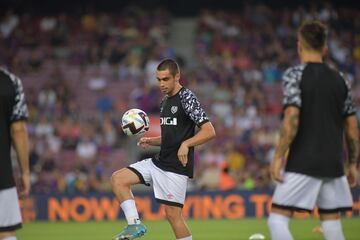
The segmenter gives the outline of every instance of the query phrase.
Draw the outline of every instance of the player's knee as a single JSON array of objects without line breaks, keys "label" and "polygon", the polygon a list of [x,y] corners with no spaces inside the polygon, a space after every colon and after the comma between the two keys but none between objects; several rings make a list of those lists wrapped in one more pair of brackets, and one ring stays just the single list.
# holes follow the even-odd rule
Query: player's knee
[{"label": "player's knee", "polygon": [[16,240],[16,235],[15,231],[10,231],[8,232],[0,232],[0,239],[5,240]]},{"label": "player's knee", "polygon": [[167,206],[169,207],[165,207],[165,214],[168,221],[172,222],[178,220],[181,216],[181,211],[180,211],[177,209],[173,207]]},{"label": "player's knee", "polygon": [[269,216],[268,221],[269,222],[267,222],[270,229],[273,227],[281,225],[287,226],[289,221],[289,217],[276,213],[271,213]]},{"label": "player's knee", "polygon": [[272,225],[276,224],[276,222],[275,222],[273,217],[270,215],[267,220],[267,224],[270,229],[271,229]]},{"label": "player's knee", "polygon": [[125,186],[127,185],[126,180],[122,175],[122,170],[120,170],[115,172],[114,172],[111,177],[111,183],[113,187],[118,187]]},{"label": "player's knee", "polygon": [[324,213],[320,210],[319,209],[320,220],[323,221],[332,220],[336,220],[340,219],[340,214],[339,212],[329,213]]}]

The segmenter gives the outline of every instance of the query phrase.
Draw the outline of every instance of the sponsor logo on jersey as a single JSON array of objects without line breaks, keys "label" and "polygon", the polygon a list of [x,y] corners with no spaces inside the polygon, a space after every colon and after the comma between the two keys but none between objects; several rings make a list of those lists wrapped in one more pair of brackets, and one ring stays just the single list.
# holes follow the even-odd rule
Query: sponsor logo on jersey
[{"label": "sponsor logo on jersey", "polygon": [[177,124],[177,118],[167,117],[161,117],[160,120],[160,125],[171,125],[176,126]]},{"label": "sponsor logo on jersey", "polygon": [[174,199],[174,195],[170,193],[168,193],[167,196],[168,199]]},{"label": "sponsor logo on jersey", "polygon": [[173,106],[171,107],[171,111],[174,115],[177,111],[178,109],[178,106]]}]

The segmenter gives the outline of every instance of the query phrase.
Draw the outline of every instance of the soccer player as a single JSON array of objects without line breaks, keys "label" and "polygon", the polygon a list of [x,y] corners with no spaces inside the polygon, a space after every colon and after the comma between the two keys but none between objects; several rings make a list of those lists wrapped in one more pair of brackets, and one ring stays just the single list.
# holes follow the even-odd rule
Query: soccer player
[{"label": "soccer player", "polygon": [[16,236],[15,231],[21,227],[21,217],[17,191],[13,174],[12,173],[12,168],[10,152],[12,143],[16,152],[21,170],[22,195],[28,195],[30,188],[29,158],[28,135],[25,121],[28,117],[28,113],[23,90],[22,84],[19,78],[0,67],[0,239],[5,240],[16,240]]},{"label": "soccer player", "polygon": [[[196,97],[191,91],[180,84],[180,71],[178,65],[174,60],[166,59],[161,62],[157,67],[156,76],[159,88],[165,96],[162,101],[160,109],[160,114],[161,136],[151,138],[147,137],[140,138],[138,145],[144,148],[150,146],[160,146],[160,153],[151,159],[147,159],[133,164],[114,173],[111,180],[113,191],[121,204],[122,209],[128,222],[128,226],[119,234],[113,238],[114,240],[125,239],[133,239],[143,235],[146,231],[146,227],[141,223],[132,193],[130,187],[135,184],[142,183],[146,185],[152,183],[155,197],[157,201],[165,206],[166,217],[170,224],[177,240],[191,240],[192,238],[190,231],[187,226],[182,215],[182,209],[185,199],[188,178],[193,178],[194,152],[194,147],[204,143],[215,137],[215,131],[205,112]],[[199,131],[195,133],[195,126],[199,126]]]},{"label": "soccer player", "polygon": [[[341,73],[331,68],[323,62],[323,55],[326,50],[327,30],[326,26],[317,21],[310,21],[305,23],[299,28],[297,49],[301,61],[300,65],[289,68],[283,75],[283,91],[284,97],[283,120],[280,133],[280,137],[270,169],[271,177],[278,182],[273,196],[272,209],[268,221],[272,239],[277,240],[288,240],[293,239],[288,227],[288,221],[295,210],[313,211],[314,206],[318,206],[323,233],[327,240],[344,240],[340,218],[340,211],[351,209],[353,203],[349,185],[354,187],[357,176],[357,163],[359,150],[358,129],[354,106],[349,83],[345,81]],[[348,176],[348,181],[344,173],[343,152],[343,138],[345,132],[348,154],[347,160]],[[281,172],[285,163],[285,173]]]}]

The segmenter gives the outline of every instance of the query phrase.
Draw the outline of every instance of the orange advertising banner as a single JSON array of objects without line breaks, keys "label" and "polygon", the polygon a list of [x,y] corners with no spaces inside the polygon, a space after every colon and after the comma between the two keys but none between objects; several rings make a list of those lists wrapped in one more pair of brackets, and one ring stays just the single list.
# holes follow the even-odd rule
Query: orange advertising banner
[{"label": "orange advertising banner", "polygon": [[[21,201],[22,214],[25,221],[41,220],[58,221],[76,221],[80,222],[92,220],[98,221],[107,220],[113,221],[124,217],[119,204],[112,194],[87,194],[89,195],[73,196],[59,195],[55,196],[51,195],[36,195]],[[228,193],[221,192],[189,193],[183,208],[183,213],[186,218],[199,219],[206,219],[210,218],[217,219],[239,219],[249,217],[263,218],[267,216],[271,207],[271,193],[265,191],[261,192],[245,191],[237,191]],[[141,193],[136,198],[136,204],[141,217],[146,220],[160,220],[165,218],[164,210],[162,205],[157,203],[151,193]],[[354,200],[353,211],[346,212],[345,217],[360,216],[360,191],[353,191]],[[309,213],[297,213],[296,217],[301,218],[310,217]],[[312,215],[314,217],[318,217],[316,208]]]}]

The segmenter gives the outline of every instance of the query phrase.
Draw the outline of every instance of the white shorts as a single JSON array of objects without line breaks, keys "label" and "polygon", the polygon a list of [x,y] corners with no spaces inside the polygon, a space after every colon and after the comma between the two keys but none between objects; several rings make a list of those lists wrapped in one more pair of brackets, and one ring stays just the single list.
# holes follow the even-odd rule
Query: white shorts
[{"label": "white shorts", "polygon": [[153,184],[155,199],[160,203],[173,206],[183,207],[184,202],[185,200],[188,176],[162,170],[153,164],[152,160],[150,158],[135,163],[130,165],[128,168],[135,173],[143,184],[148,185]]},{"label": "white shorts", "polygon": [[18,196],[17,192],[16,187],[0,190],[0,232],[4,232],[13,231],[17,229],[21,228],[21,224],[22,220],[20,210]]},{"label": "white shorts", "polygon": [[353,203],[349,185],[346,177],[344,176],[336,178],[317,178],[297,173],[285,172],[284,177],[284,182],[277,184],[273,197],[272,204],[274,207],[292,210],[307,211],[312,211],[316,205],[319,209],[319,213],[333,213],[341,211],[351,210]]}]

